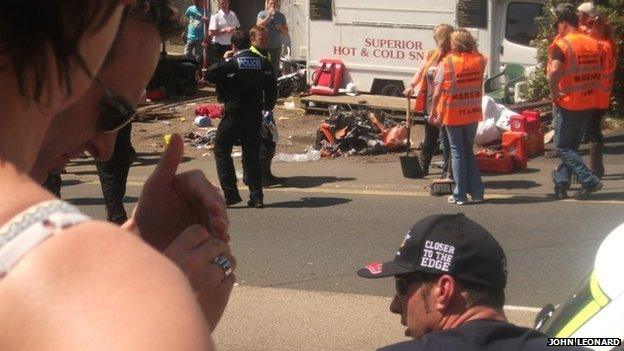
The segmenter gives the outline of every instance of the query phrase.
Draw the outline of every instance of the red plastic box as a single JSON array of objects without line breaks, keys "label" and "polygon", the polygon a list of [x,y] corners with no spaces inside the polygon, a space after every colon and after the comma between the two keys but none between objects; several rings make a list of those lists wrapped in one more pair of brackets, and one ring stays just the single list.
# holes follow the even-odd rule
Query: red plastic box
[{"label": "red plastic box", "polygon": [[538,130],[531,132],[527,134],[527,143],[528,151],[530,156],[534,156],[543,152],[544,152],[544,134],[538,128]]},{"label": "red plastic box", "polygon": [[529,159],[525,158],[517,158],[515,157],[513,158],[514,170],[519,171],[523,171],[527,169],[528,167],[528,163]]},{"label": "red plastic box", "polygon": [[515,132],[506,132],[502,134],[502,142],[503,150],[510,155],[519,158],[527,158],[530,156],[528,146],[527,133],[521,132]]},{"label": "red plastic box", "polygon": [[540,130],[540,116],[538,111],[528,111],[523,111],[522,115],[517,115],[511,116],[510,121],[510,130],[513,132],[524,132],[529,133],[536,132]]},{"label": "red plastic box", "polygon": [[337,95],[343,78],[345,67],[342,61],[333,59],[321,59],[315,71],[313,78],[313,85],[311,89],[311,93],[322,95]]},{"label": "red plastic box", "polygon": [[480,153],[476,154],[476,158],[479,171],[485,172],[506,173],[510,173],[514,169],[514,165],[513,158],[505,152],[499,152],[491,154]]},{"label": "red plastic box", "polygon": [[517,132],[505,132],[502,136],[502,144],[504,151],[518,158],[529,158],[544,151],[543,133],[539,129],[529,133]]}]

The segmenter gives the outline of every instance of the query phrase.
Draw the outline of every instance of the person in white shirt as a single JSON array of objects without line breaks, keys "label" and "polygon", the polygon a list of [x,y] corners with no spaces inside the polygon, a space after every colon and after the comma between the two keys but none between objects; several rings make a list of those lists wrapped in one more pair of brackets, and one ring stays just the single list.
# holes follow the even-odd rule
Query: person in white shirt
[{"label": "person in white shirt", "polygon": [[230,10],[229,0],[219,0],[218,2],[219,10],[211,16],[209,26],[209,34],[212,38],[216,54],[216,56],[219,60],[223,59],[223,56],[226,51],[230,50],[231,46],[231,40],[233,32],[241,26],[235,13]]}]

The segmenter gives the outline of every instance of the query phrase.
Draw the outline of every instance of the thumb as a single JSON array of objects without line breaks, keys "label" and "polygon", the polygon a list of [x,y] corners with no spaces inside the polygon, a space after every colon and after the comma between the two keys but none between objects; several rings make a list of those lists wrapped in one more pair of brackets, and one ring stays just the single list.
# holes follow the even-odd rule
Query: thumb
[{"label": "thumb", "polygon": [[163,153],[157,166],[148,180],[148,182],[167,183],[173,180],[177,171],[178,166],[182,160],[184,145],[182,138],[179,134],[173,134],[167,147]]},{"label": "thumb", "polygon": [[192,225],[188,227],[173,241],[172,246],[176,244],[179,248],[188,250],[196,248],[212,237],[203,225]]}]

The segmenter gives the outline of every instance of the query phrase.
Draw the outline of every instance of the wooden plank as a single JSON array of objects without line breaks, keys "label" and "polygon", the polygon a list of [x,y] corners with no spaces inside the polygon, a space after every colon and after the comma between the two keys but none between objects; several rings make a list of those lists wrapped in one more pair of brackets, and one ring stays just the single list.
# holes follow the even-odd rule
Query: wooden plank
[{"label": "wooden plank", "polygon": [[[371,110],[382,110],[386,113],[386,117],[396,121],[401,122],[405,120],[406,102],[406,98],[402,97],[396,97],[363,94],[355,96],[341,95],[335,96],[313,95],[301,97],[301,102],[307,112],[326,114],[330,105],[336,105],[347,106],[353,109],[364,108]],[[412,124],[424,124],[426,121],[421,113],[413,113]]]},{"label": "wooden plank", "polygon": [[301,101],[307,105],[311,102],[332,105],[344,105],[359,106],[374,109],[385,109],[405,112],[405,107],[406,105],[405,98],[401,97],[396,97],[362,94],[357,96],[339,95],[335,96],[311,95],[301,98]]}]

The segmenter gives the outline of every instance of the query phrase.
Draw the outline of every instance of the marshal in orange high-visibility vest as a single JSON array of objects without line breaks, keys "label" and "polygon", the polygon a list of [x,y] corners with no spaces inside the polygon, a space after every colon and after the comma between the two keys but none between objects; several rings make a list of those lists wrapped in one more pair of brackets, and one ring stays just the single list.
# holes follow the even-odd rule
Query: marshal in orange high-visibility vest
[{"label": "marshal in orange high-visibility vest", "polygon": [[597,108],[596,92],[600,88],[600,84],[602,69],[602,51],[598,41],[585,34],[578,32],[573,32],[555,41],[555,45],[564,53],[563,74],[558,84],[560,91],[566,95],[555,101],[557,105],[565,109],[573,111],[578,111]]},{"label": "marshal in orange high-visibility vest", "polygon": [[597,107],[599,109],[609,109],[611,97],[614,81],[614,77],[616,66],[616,60],[615,45],[613,41],[609,39],[604,40],[598,40],[603,50],[603,68],[600,82],[600,86],[596,93]]},{"label": "marshal in orange high-visibility vest", "polygon": [[442,119],[444,125],[465,125],[482,120],[482,92],[483,78],[486,62],[486,58],[477,52],[462,52],[460,53],[453,53],[446,57],[443,62],[444,72],[444,80],[442,83],[442,95],[438,107],[438,112]]},{"label": "marshal in orange high-visibility vest", "polygon": [[[423,67],[420,73],[417,84],[420,84],[416,100],[413,107],[414,111],[419,112],[423,112],[426,108],[428,83],[426,77],[428,70],[439,57],[441,54],[440,49],[436,48],[428,52],[425,65]],[[430,113],[432,111],[427,111]]]}]

